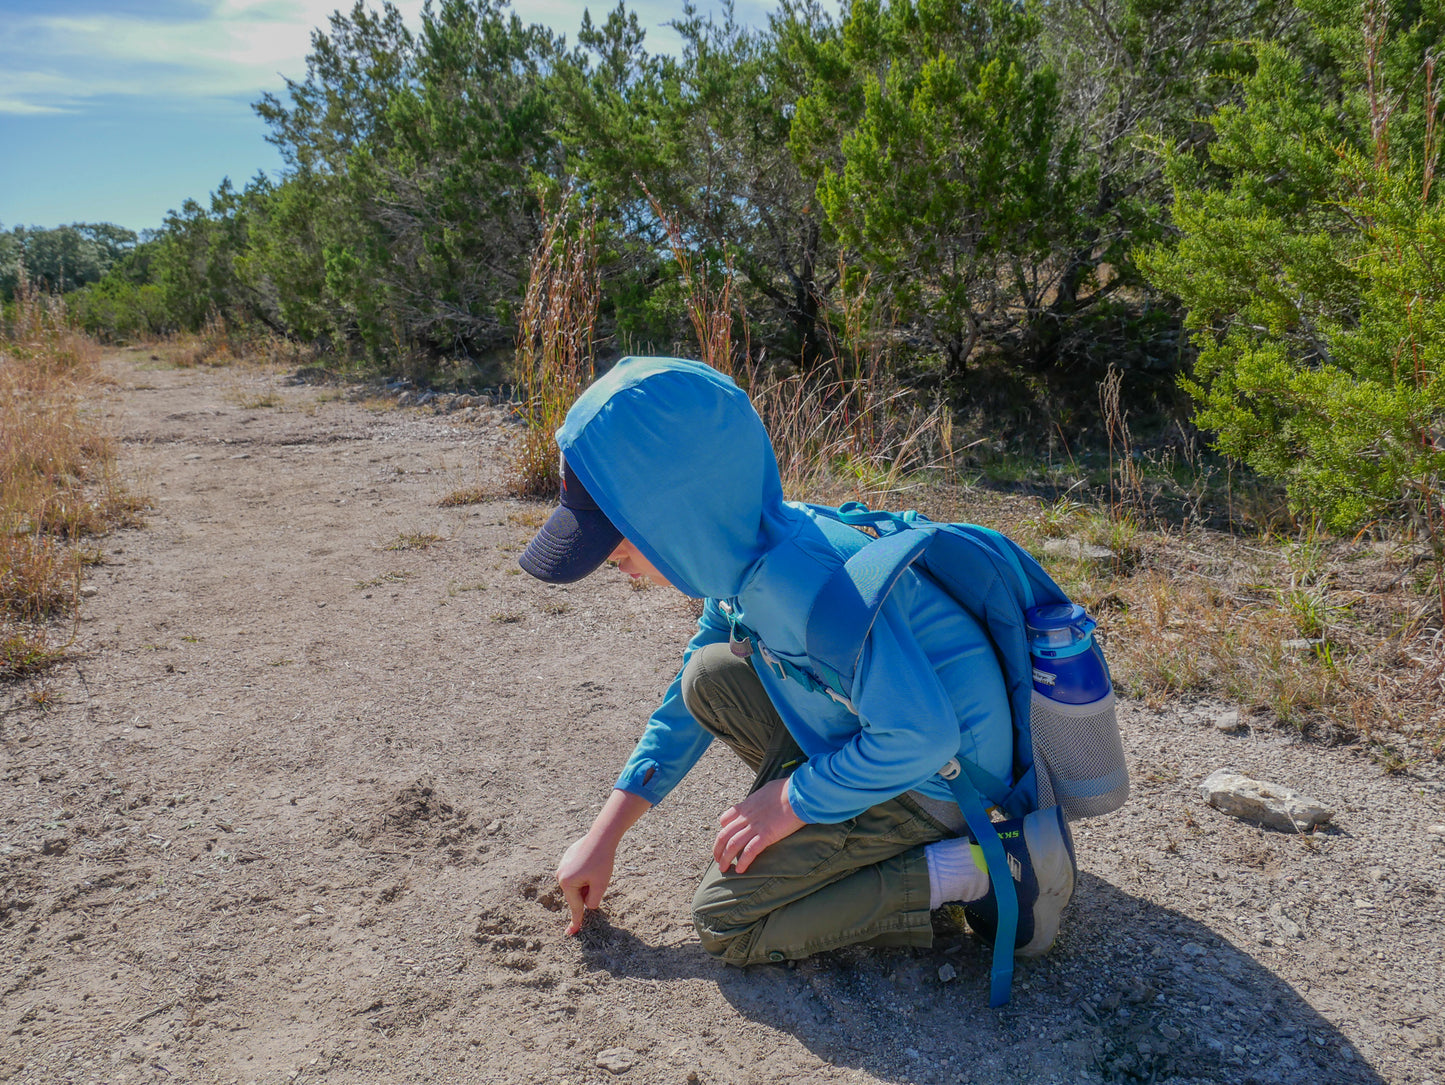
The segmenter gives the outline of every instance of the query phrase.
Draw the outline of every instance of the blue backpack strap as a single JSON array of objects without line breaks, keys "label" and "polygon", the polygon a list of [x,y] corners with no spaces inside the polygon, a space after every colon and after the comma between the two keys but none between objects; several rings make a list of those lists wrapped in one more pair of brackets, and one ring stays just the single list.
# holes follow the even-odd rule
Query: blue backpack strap
[{"label": "blue backpack strap", "polygon": [[[997,908],[997,919],[990,977],[990,1007],[1001,1007],[1009,1002],[1019,913],[1016,889],[1003,846],[979,795],[965,772],[958,772],[948,779],[972,836],[983,852]],[[968,763],[956,758],[954,763],[963,766]]]},{"label": "blue backpack strap", "polygon": [[928,547],[933,533],[927,530],[904,530],[880,538],[863,547],[834,572],[814,599],[806,624],[805,650],[810,658],[851,682],[858,659],[884,600],[902,574]]}]

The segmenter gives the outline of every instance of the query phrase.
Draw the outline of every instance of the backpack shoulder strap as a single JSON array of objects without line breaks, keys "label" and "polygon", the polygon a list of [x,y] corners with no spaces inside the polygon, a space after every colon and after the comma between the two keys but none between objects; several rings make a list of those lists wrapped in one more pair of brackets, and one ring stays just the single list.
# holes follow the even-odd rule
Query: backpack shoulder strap
[{"label": "backpack shoulder strap", "polygon": [[902,574],[928,547],[933,533],[928,530],[901,530],[870,542],[851,557],[833,573],[815,598],[806,623],[806,651],[809,656],[851,683],[861,652],[884,601]]}]

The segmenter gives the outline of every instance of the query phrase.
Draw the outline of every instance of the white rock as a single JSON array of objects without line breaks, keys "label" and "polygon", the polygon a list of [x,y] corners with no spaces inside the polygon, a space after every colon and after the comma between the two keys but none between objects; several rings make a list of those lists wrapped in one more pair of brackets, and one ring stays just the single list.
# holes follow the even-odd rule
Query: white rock
[{"label": "white rock", "polygon": [[941,982],[946,983],[950,982],[956,978],[957,974],[956,970],[950,963],[944,963],[938,970],[938,975]]},{"label": "white rock", "polygon": [[1428,826],[1428,833],[1435,836],[1445,837],[1445,824],[1437,824]]},{"label": "white rock", "polygon": [[1333,816],[1333,810],[1313,799],[1289,787],[1251,779],[1227,769],[1220,769],[1201,782],[1200,793],[1210,805],[1229,815],[1258,822],[1283,831],[1304,832],[1329,822]]},{"label": "white rock", "polygon": [[636,1053],[627,1047],[617,1047],[604,1050],[598,1053],[595,1059],[595,1065],[614,1074],[623,1074],[634,1066],[636,1059]]},{"label": "white rock", "polygon": [[1044,544],[1044,552],[1049,555],[1060,556],[1087,561],[1107,561],[1115,559],[1117,555],[1111,549],[1086,543],[1076,539],[1047,539]]}]

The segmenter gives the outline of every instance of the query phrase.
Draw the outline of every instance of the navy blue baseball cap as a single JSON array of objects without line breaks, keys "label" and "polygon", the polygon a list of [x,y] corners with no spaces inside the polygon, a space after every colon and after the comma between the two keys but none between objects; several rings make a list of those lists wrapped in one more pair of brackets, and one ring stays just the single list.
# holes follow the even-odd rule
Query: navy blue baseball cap
[{"label": "navy blue baseball cap", "polygon": [[623,536],[601,510],[563,457],[561,465],[562,487],[559,504],[519,559],[520,567],[536,578],[553,583],[570,583],[583,578],[598,568],[623,540]]}]

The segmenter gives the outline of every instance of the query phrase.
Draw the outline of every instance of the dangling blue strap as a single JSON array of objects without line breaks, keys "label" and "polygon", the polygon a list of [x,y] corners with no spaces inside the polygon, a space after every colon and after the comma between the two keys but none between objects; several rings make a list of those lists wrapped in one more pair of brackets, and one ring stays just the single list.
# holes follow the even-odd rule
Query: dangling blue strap
[{"label": "dangling blue strap", "polygon": [[1009,1003],[1018,923],[1018,905],[1017,894],[1005,851],[977,790],[965,772],[960,772],[947,781],[955,796],[971,833],[983,852],[997,909],[997,922],[990,977],[990,1006],[997,1008]]}]

